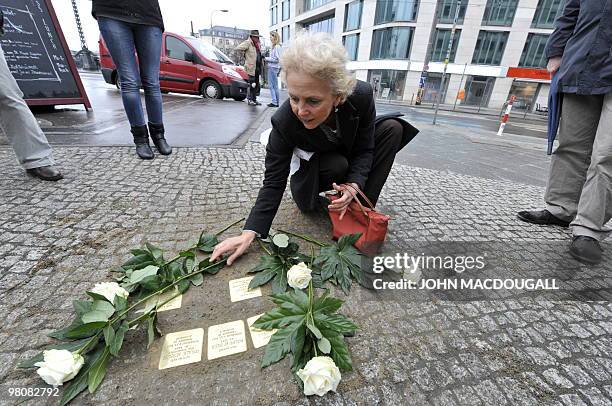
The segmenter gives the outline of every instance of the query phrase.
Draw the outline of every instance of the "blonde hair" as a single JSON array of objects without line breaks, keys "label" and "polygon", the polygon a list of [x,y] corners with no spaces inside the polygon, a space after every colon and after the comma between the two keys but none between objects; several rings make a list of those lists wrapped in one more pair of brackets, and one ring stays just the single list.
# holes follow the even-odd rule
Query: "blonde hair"
[{"label": "blonde hair", "polygon": [[327,34],[322,32],[312,33],[308,31],[302,31],[294,38],[284,50],[280,59],[282,80],[286,83],[287,72],[302,72],[316,78],[327,80],[330,85],[335,96],[340,96],[342,103],[351,94],[356,84],[356,80],[354,74],[345,68],[348,61],[348,56],[344,47]]},{"label": "blonde hair", "polygon": [[273,31],[269,33],[270,34],[273,45],[276,45],[280,43],[280,37],[278,33],[279,32]]}]

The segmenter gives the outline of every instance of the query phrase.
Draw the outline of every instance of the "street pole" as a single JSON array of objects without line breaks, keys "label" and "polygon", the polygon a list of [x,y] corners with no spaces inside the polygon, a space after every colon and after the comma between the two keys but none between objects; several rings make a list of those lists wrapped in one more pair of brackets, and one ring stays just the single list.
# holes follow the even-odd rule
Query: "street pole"
[{"label": "street pole", "polygon": [[452,50],[456,29],[457,21],[458,21],[461,4],[461,0],[457,0],[457,5],[450,37],[445,59],[443,72],[440,84],[440,88],[441,87],[436,96],[436,105],[432,124],[435,125],[440,103],[441,94],[444,88],[445,79],[448,65]]},{"label": "street pole", "polygon": [[[460,81],[459,88],[459,93],[461,90],[463,89],[461,89],[467,66],[467,63],[465,63],[464,68]],[[454,106],[453,105],[453,110],[455,110],[457,102],[458,97],[455,97]],[[464,93],[464,100],[465,98],[465,91]]]},{"label": "street pole", "polygon": [[210,24],[211,38],[211,42],[214,47],[214,40],[213,21],[213,13],[217,11],[226,13],[229,10],[225,9],[214,9],[216,10],[212,10],[210,14]]},{"label": "street pole", "polygon": [[420,105],[423,97],[425,81],[427,80],[430,59],[431,59],[433,44],[436,32],[436,28],[439,20],[438,12],[440,3],[444,0],[437,0],[434,11],[434,17],[426,51],[423,68],[420,78],[419,82],[419,86],[416,97],[415,105]]}]

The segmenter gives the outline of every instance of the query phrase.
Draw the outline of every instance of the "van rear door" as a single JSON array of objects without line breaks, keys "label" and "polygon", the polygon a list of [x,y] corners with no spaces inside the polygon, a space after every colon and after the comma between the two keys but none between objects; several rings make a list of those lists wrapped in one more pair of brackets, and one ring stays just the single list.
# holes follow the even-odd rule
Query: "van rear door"
[{"label": "van rear door", "polygon": [[161,59],[160,68],[160,84],[162,88],[184,92],[197,92],[196,77],[197,66],[193,61],[194,53],[191,47],[180,38],[170,35],[166,35],[164,42],[164,54]]}]

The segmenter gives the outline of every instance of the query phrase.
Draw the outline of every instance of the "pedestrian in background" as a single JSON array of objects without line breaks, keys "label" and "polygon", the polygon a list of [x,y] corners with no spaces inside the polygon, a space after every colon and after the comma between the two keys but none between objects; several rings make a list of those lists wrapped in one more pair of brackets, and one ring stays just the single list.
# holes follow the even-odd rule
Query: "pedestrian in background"
[{"label": "pedestrian in background", "polygon": [[270,32],[270,39],[272,44],[272,48],[269,56],[265,58],[265,62],[267,63],[268,79],[272,100],[273,101],[267,105],[270,107],[279,107],[280,95],[278,85],[278,76],[280,72],[280,56],[281,52],[280,37],[277,31]]},{"label": "pedestrian in background", "polygon": [[[93,0],[92,15],[97,19],[100,32],[118,71],[123,105],[130,124],[138,156],[142,159],[154,159],[154,154],[149,143],[149,134],[160,155],[170,155],[172,150],[166,141],[162,113],[162,100],[159,82],[160,55],[164,28],[160,7],[157,0]],[[145,120],[140,97],[141,85],[144,89],[148,122],[148,130]]]},{"label": "pedestrian in background", "polygon": [[259,79],[262,69],[262,60],[263,62],[260,46],[260,36],[258,30],[251,30],[249,38],[237,46],[234,50],[244,54],[245,60],[245,65],[244,67],[249,77],[249,85],[247,97],[247,101],[249,105],[262,105],[256,100],[260,90],[260,84]]},{"label": "pedestrian in background", "polygon": [[518,213],[519,219],[531,223],[571,227],[573,236],[569,253],[579,261],[589,264],[598,264],[602,258],[602,250],[599,241],[603,240],[612,230],[606,226],[612,216],[612,0],[568,0],[547,43],[548,71],[558,76],[559,88],[563,95],[558,147],[553,153],[545,196],[546,209],[536,211],[523,211]]},{"label": "pedestrian in background", "polygon": [[[41,129],[32,113],[23,99],[23,94],[10,71],[1,46],[0,48],[0,124],[15,152],[18,161],[28,174],[47,181],[56,181],[63,178],[62,174],[55,166],[51,148],[45,135]],[[4,32],[4,15],[0,9],[0,37]]]}]

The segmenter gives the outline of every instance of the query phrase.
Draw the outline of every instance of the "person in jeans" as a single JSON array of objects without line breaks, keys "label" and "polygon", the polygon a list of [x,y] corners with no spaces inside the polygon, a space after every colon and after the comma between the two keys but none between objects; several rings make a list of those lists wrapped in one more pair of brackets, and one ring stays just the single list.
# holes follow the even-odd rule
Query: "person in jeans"
[{"label": "person in jeans", "polygon": [[530,223],[571,227],[573,236],[569,251],[572,256],[583,263],[596,264],[602,260],[602,251],[599,241],[603,240],[612,230],[607,224],[612,216],[612,0],[568,0],[562,14],[555,23],[555,29],[546,46],[549,72],[559,76],[559,88],[563,95],[561,118],[558,137],[559,145],[552,158],[545,196],[545,210],[520,211],[517,218]]},{"label": "person in jeans", "polygon": [[[51,148],[46,137],[41,129],[32,113],[23,99],[23,94],[10,71],[1,46],[0,49],[0,126],[10,142],[17,157],[19,164],[31,175],[46,181],[56,181],[62,179],[63,175],[55,166]],[[0,9],[0,36],[4,33],[3,29],[4,17]]]},{"label": "person in jeans", "polygon": [[273,46],[269,56],[265,58],[267,64],[268,76],[268,81],[272,98],[272,102],[268,104],[268,107],[279,107],[279,99],[278,77],[280,70],[280,60],[279,62],[281,51],[280,38],[278,32],[274,31],[270,33],[270,39]]},{"label": "person in jeans", "polygon": [[[164,27],[158,0],[93,0],[92,14],[97,20],[101,35],[117,68],[124,108],[130,124],[138,156],[143,159],[154,159],[154,154],[149,143],[149,134],[160,155],[169,155],[173,151],[165,139],[162,112],[162,101],[159,80],[159,72],[162,35]],[[148,130],[145,120],[140,97],[140,85],[144,88],[148,125]]]},{"label": "person in jeans", "polygon": [[261,104],[257,100],[260,88],[259,78],[261,74],[262,58],[260,47],[260,36],[258,30],[251,30],[250,37],[235,48],[235,51],[243,53],[245,57],[245,65],[244,67],[249,77],[249,85],[247,99],[248,104],[256,106]]}]

